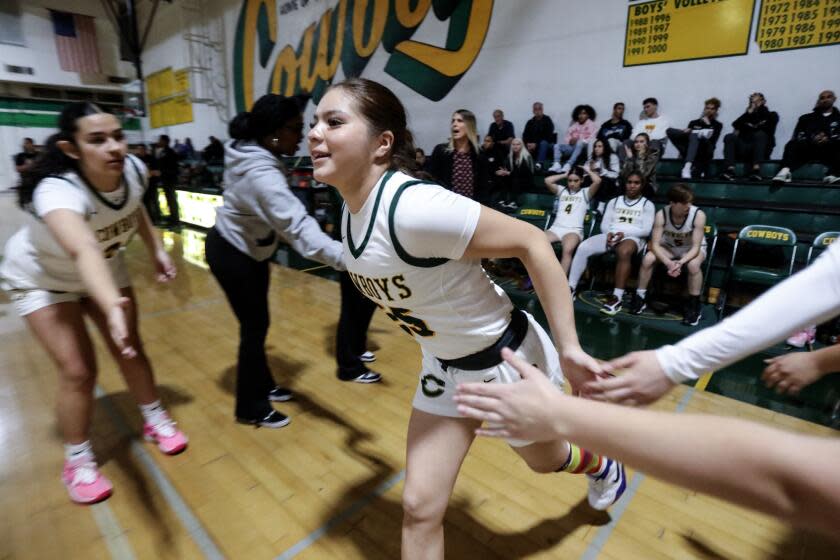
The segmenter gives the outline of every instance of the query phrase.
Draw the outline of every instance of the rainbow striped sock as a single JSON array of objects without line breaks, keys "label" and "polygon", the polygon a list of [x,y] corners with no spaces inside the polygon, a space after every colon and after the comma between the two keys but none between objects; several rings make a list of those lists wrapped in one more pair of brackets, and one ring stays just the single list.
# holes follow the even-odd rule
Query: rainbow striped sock
[{"label": "rainbow striped sock", "polygon": [[557,472],[567,472],[571,474],[587,474],[596,477],[602,474],[606,469],[608,464],[607,460],[600,455],[593,453],[574,444],[569,443],[569,455],[566,463]]}]

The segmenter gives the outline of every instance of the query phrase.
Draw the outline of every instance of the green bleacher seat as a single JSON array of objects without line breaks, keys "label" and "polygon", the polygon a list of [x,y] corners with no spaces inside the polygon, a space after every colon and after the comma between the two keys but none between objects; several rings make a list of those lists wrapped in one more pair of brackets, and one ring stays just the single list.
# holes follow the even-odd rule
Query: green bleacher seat
[{"label": "green bleacher seat", "polygon": [[520,209],[528,208],[529,209],[539,209],[551,211],[554,206],[555,196],[552,194],[525,193],[518,196],[517,204]]},{"label": "green bleacher seat", "polygon": [[827,231],[817,236],[809,247],[806,262],[806,264],[810,264],[812,260],[825,250],[840,236],[840,231]]},{"label": "green bleacher seat", "polygon": [[822,181],[826,174],[827,174],[828,168],[824,165],[816,163],[809,163],[792,172],[793,180],[803,180]]},{"label": "green bleacher seat", "polygon": [[[733,283],[760,285],[766,287],[770,287],[784,280],[792,274],[796,251],[797,236],[791,229],[768,225],[749,225],[740,230],[735,243],[729,267],[718,300],[718,313],[722,319],[724,313],[729,286]],[[738,264],[737,259],[739,250],[750,244],[768,247],[780,247],[784,250],[785,262],[783,266],[779,268]]]},{"label": "green bleacher seat", "polygon": [[668,176],[679,176],[684,165],[682,160],[672,159],[662,159],[657,166],[657,176],[661,175]]}]

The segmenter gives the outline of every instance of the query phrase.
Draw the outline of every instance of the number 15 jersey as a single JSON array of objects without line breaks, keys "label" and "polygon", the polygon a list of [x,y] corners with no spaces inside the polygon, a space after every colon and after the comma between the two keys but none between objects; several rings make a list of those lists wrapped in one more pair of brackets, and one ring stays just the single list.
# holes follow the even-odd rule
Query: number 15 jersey
[{"label": "number 15 jersey", "polygon": [[347,268],[353,282],[360,291],[384,310],[387,316],[418,341],[425,352],[442,359],[460,358],[482,350],[496,342],[508,325],[513,307],[508,297],[485,273],[478,260],[462,259],[477,227],[481,206],[476,202],[435,185],[416,180],[404,173],[389,171],[379,181],[357,214],[351,214],[345,205],[342,222],[342,240]]}]

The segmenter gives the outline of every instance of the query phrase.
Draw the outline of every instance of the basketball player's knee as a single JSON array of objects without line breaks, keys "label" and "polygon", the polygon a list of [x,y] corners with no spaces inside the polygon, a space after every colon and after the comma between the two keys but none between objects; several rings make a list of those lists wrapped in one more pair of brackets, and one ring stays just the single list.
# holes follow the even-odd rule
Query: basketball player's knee
[{"label": "basketball player's knee", "polygon": [[96,374],[95,365],[87,362],[81,358],[75,358],[66,360],[59,364],[61,383],[64,390],[83,391],[92,391],[96,378]]},{"label": "basketball player's knee", "polygon": [[700,273],[702,268],[699,259],[692,259],[687,265],[689,273],[693,275]]},{"label": "basketball player's knee", "polygon": [[420,490],[413,488],[407,486],[404,490],[402,498],[402,504],[404,517],[403,520],[404,524],[436,524],[442,522],[446,508],[447,500],[441,500],[438,494],[431,489],[427,491]]},{"label": "basketball player's knee", "polygon": [[642,266],[645,268],[652,268],[656,262],[657,258],[652,252],[648,252],[643,259]]},{"label": "basketball player's knee", "polygon": [[622,244],[617,248],[616,253],[618,258],[625,261],[631,258],[635,251],[635,245],[629,244]]}]

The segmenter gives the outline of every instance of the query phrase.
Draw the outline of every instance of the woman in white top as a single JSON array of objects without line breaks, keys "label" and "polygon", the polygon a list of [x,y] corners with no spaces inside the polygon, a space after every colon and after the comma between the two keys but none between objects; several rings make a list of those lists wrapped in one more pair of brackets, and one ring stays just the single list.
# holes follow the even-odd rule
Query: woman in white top
[{"label": "woman in white top", "polygon": [[[551,243],[561,242],[562,247],[561,265],[567,277],[575,251],[584,236],[584,227],[586,214],[593,198],[598,193],[602,178],[590,168],[574,166],[570,172],[546,177],[545,184],[548,189],[556,195],[555,206],[555,217],[551,227],[544,232]],[[588,188],[581,188],[587,175],[592,183]],[[568,186],[564,187],[558,182],[565,178]]]},{"label": "woman in white top", "polygon": [[[331,87],[318,104],[308,139],[316,179],[337,187],[346,202],[342,232],[347,269],[356,287],[379,305],[400,328],[419,342],[423,355],[422,370],[408,429],[406,479],[403,497],[402,553],[404,558],[443,558],[443,517],[462,462],[480,423],[460,417],[453,399],[457,380],[480,380],[486,383],[511,383],[520,379],[514,370],[504,365],[499,351],[507,344],[530,362],[539,364],[555,384],[562,383],[561,356],[565,375],[575,387],[592,379],[601,366],[581,349],[575,330],[572,304],[565,277],[544,234],[532,226],[489,209],[465,197],[405,174],[415,169],[413,143],[402,104],[390,90],[370,80],[351,79]],[[509,443],[534,471],[552,473],[559,470],[590,475],[590,503],[603,510],[619,498],[626,486],[623,467],[610,459],[594,455],[560,438],[544,443],[511,439]],[[514,309],[507,295],[485,275],[479,260],[496,257],[519,257],[527,268],[546,311],[560,356],[543,329],[529,315]]]},{"label": "woman in white top", "polygon": [[113,486],[98,470],[89,439],[97,370],[93,346],[83,318],[88,315],[102,334],[144,416],[144,437],[157,443],[161,451],[170,455],[184,450],[188,442],[160,404],[151,367],[138,333],[136,300],[122,255],[123,249],[137,231],[152,258],[160,283],[175,278],[176,269],[153,229],[141,201],[148,180],[146,168],[140,160],[127,154],[127,146],[119,120],[91,103],[76,103],[66,106],[59,118],[59,132],[48,139],[46,152],[23,177],[18,190],[20,204],[32,217],[6,244],[0,275],[3,288],[7,290],[18,312],[57,365],[59,373],[57,413],[65,447],[65,460],[62,478],[73,502],[92,503],[108,498]]},{"label": "woman in white top", "polygon": [[599,175],[601,179],[601,184],[596,197],[593,192],[593,196],[599,203],[599,211],[603,211],[603,208],[606,203],[620,194],[619,188],[617,183],[621,167],[618,155],[614,153],[609,143],[599,139],[593,142],[590,157],[584,165],[587,170],[591,170]]}]

